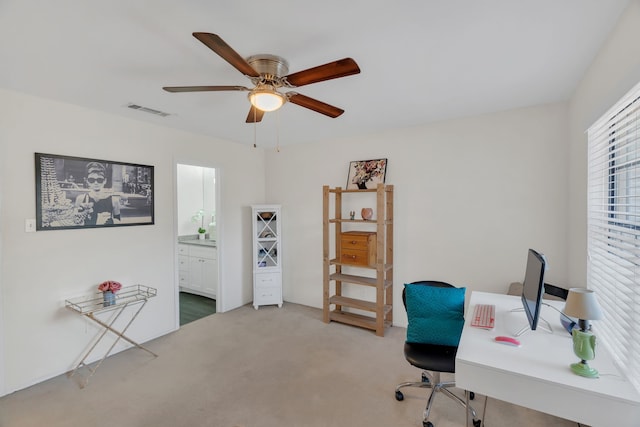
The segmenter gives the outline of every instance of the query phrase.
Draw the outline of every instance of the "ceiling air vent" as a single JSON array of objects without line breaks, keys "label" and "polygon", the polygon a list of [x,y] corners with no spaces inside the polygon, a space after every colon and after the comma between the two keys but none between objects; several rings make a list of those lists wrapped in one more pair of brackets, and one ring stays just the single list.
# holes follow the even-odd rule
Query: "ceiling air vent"
[{"label": "ceiling air vent", "polygon": [[161,111],[142,106],[130,103],[126,106],[129,108],[136,110],[163,117],[167,117],[171,114]]}]

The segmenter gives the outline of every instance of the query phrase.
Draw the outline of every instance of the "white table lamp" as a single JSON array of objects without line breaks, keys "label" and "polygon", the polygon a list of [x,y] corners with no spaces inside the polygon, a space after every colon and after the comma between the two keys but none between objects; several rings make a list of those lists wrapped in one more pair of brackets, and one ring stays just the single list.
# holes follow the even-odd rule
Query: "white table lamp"
[{"label": "white table lamp", "polygon": [[593,360],[595,357],[595,336],[591,331],[589,320],[597,320],[603,317],[601,308],[597,301],[595,293],[591,290],[584,288],[570,288],[568,294],[565,307],[563,312],[568,316],[578,318],[578,324],[580,328],[572,330],[574,352],[581,360],[580,362],[571,364],[572,371],[578,375],[590,378],[598,378],[598,371],[588,365],[588,360]]}]

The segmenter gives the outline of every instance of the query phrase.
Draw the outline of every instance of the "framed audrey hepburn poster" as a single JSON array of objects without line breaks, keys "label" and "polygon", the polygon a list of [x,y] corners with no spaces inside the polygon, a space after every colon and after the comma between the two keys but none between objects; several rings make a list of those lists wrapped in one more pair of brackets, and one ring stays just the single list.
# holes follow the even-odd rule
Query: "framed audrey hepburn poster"
[{"label": "framed audrey hepburn poster", "polygon": [[106,227],[154,224],[154,166],[104,160],[49,154],[35,153],[36,189],[36,231],[49,230]]}]

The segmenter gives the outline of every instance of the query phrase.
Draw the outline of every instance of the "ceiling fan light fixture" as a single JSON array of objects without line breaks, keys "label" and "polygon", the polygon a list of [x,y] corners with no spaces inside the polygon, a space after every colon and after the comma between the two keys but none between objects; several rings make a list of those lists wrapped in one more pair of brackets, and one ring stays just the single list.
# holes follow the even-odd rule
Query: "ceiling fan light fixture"
[{"label": "ceiling fan light fixture", "polygon": [[285,59],[279,56],[268,54],[262,54],[254,55],[244,58],[216,34],[203,32],[194,32],[193,36],[250,80],[254,88],[242,86],[217,85],[195,86],[164,86],[163,90],[173,93],[177,92],[232,91],[247,91],[251,107],[245,123],[256,123],[261,121],[265,112],[277,111],[286,101],[332,118],[336,118],[342,114],[344,110],[304,95],[294,92],[279,93],[277,89],[295,88],[311,84],[344,77],[360,73],[360,68],[352,58],[345,58],[290,74],[288,63]]},{"label": "ceiling fan light fixture", "polygon": [[256,88],[249,93],[248,97],[252,105],[256,108],[262,111],[269,112],[277,110],[284,104],[286,100],[285,96],[270,88]]}]

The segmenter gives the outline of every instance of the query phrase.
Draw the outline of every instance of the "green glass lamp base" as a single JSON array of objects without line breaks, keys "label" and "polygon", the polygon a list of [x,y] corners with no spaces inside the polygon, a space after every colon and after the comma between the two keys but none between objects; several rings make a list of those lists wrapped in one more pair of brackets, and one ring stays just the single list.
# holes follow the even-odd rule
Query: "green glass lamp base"
[{"label": "green glass lamp base", "polygon": [[578,375],[589,378],[598,378],[599,374],[597,370],[591,367],[586,363],[578,362],[580,363],[574,363],[570,365],[573,372]]}]

